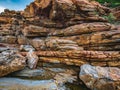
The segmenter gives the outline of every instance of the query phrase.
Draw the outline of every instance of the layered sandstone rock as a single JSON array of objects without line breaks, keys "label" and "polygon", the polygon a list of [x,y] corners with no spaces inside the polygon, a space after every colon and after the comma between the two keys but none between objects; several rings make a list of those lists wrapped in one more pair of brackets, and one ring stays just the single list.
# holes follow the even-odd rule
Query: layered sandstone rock
[{"label": "layered sandstone rock", "polygon": [[62,28],[77,24],[80,24],[82,20],[84,22],[93,21],[101,21],[105,22],[106,20],[104,18],[100,17],[99,13],[106,14],[107,10],[109,13],[109,9],[100,5],[100,4],[94,1],[82,0],[46,0],[48,1],[44,0],[40,0],[40,1],[35,0],[35,2],[33,2],[29,5],[27,7],[25,10],[23,15],[25,16],[27,20],[30,20],[29,24],[30,23],[35,25],[39,25],[47,27],[57,27]]},{"label": "layered sandstone rock", "polygon": [[[115,62],[119,62],[119,56],[120,44],[119,46],[120,40],[119,41],[120,35],[120,31],[112,25],[106,22],[103,21],[105,21],[101,16],[100,18],[100,13],[105,14],[109,9],[105,7],[94,1],[82,0],[48,0],[50,1],[42,0],[37,0],[32,3],[28,5],[24,12],[29,14],[31,18],[26,17],[26,19],[22,24],[18,18],[14,19],[12,19],[12,23],[10,24],[5,25],[1,25],[1,33],[2,37],[0,37],[2,43],[16,43],[22,45],[30,44],[31,45],[39,52],[39,51],[45,55],[40,55],[41,61],[43,61],[54,62],[54,61],[67,64],[70,63],[73,65],[79,65],[86,63],[90,63],[94,65],[98,65],[100,61],[101,62],[101,66],[108,66],[106,65],[115,66],[120,66],[118,65],[120,64]],[[67,53],[66,58],[62,57],[63,53]],[[74,54],[79,57],[76,59],[73,54],[76,53],[78,55]],[[50,54],[50,58],[48,58],[47,53],[49,53]],[[79,54],[82,55],[80,53],[82,53],[83,54],[80,58],[78,54]],[[69,56],[69,52],[73,52],[75,52],[71,54]],[[29,25],[31,21],[33,25]],[[38,26],[35,26],[36,22]],[[99,13],[94,13],[94,12],[98,12]],[[102,57],[101,59],[98,57]],[[95,57],[96,55],[96,58],[92,58]],[[25,21],[28,20],[28,22]],[[53,55],[51,55],[52,52]],[[38,17],[40,18],[35,18]],[[7,28],[2,28],[5,27]]]},{"label": "layered sandstone rock", "polygon": [[[68,65],[72,65],[81,66],[81,65],[89,63],[89,64],[103,66],[116,66],[120,67],[119,66],[120,61],[119,63],[120,56],[119,51],[87,51],[71,50],[73,51],[69,50],[71,51],[41,51],[35,52],[37,56],[38,55],[40,57],[40,61],[48,62],[53,63],[63,63]],[[25,52],[20,53],[24,56],[28,53]]]},{"label": "layered sandstone rock", "polygon": [[[28,5],[24,12],[21,14],[26,18],[22,19],[15,17],[11,19],[11,23],[7,24],[1,24],[0,29],[0,42],[0,47],[4,43],[8,43],[10,45],[4,44],[6,48],[0,48],[0,53],[2,58],[0,60],[1,65],[0,66],[1,71],[0,76],[3,76],[15,71],[23,69],[25,66],[25,60],[26,62],[25,55],[27,59],[27,66],[32,69],[36,68],[38,66],[42,66],[49,67],[51,63],[57,66],[60,64],[65,64],[68,68],[68,65],[80,66],[84,64],[89,64],[97,66],[109,66],[113,72],[114,70],[119,73],[119,69],[110,67],[120,67],[120,29],[115,27],[115,26],[108,23],[101,15],[106,15],[109,13],[109,9],[105,7],[94,1],[88,0],[36,0],[29,5]],[[115,78],[114,77],[113,73],[106,68],[99,68],[106,72],[106,70],[111,74],[110,79],[112,78],[113,81],[106,80],[107,74],[100,77],[95,78],[90,76],[90,79],[86,82],[86,84],[93,80],[94,86],[88,86],[89,88],[94,89],[98,88],[101,90],[101,86],[106,90],[111,84],[113,90],[118,90],[113,88],[119,88],[119,81],[115,79],[117,79],[119,79],[119,74],[115,73]],[[17,54],[12,53],[10,57],[5,56],[6,54],[2,56],[2,52],[8,50],[13,45],[15,48],[12,47],[12,49],[19,49]],[[63,76],[68,79],[72,77],[73,72],[69,75],[61,73],[55,77],[58,82],[64,80]],[[81,80],[86,80],[85,78],[80,76]],[[93,71],[98,72],[97,69]],[[59,67],[63,69],[63,66]],[[105,81],[103,77],[103,76],[105,76]],[[103,79],[98,79],[102,77]],[[97,85],[100,84],[100,88],[99,85]],[[106,87],[103,86],[106,85]]]}]

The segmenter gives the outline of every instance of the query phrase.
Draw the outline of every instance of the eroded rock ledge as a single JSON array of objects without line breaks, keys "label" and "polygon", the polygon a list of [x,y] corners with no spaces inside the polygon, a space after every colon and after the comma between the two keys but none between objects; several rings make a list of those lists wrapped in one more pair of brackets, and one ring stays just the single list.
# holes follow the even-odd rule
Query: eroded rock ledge
[{"label": "eroded rock ledge", "polygon": [[[39,66],[39,64],[48,63],[62,64],[69,65],[80,66],[84,64],[88,64],[96,66],[105,66],[103,67],[109,66],[113,71],[115,66],[115,70],[119,71],[120,63],[120,29],[113,25],[108,23],[106,19],[101,16],[106,15],[110,12],[110,9],[101,5],[97,2],[88,0],[36,0],[26,7],[26,9],[22,12],[14,12],[14,16],[12,11],[3,12],[0,16],[0,24],[1,22],[0,29],[0,77],[8,74],[12,72],[24,69],[27,65],[29,68],[33,69]],[[94,80],[102,86],[101,82],[109,83],[109,81],[102,80],[98,80],[99,76],[98,78]],[[98,90],[102,90],[101,88],[94,86],[95,87],[88,86],[86,82],[84,83],[91,89],[97,88]],[[119,87],[119,80],[117,77],[116,80],[118,84],[114,83],[117,88]],[[84,78],[79,77],[84,81]],[[91,76],[92,80],[95,78]],[[100,67],[103,71],[104,68]],[[87,81],[89,82],[91,80],[91,79]],[[113,79],[112,83],[115,81]],[[117,90],[116,88],[112,90]]]}]

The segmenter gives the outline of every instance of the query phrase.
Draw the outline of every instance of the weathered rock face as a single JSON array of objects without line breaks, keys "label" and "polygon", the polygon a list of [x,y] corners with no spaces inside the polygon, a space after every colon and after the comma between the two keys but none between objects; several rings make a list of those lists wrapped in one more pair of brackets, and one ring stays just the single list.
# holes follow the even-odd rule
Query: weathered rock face
[{"label": "weathered rock face", "polygon": [[[61,28],[71,26],[69,25],[74,25],[82,22],[79,21],[106,21],[105,19],[99,16],[99,13],[106,14],[107,10],[109,13],[109,9],[100,5],[100,4],[94,1],[84,0],[85,1],[81,0],[42,0],[38,1],[36,0],[36,1],[32,3],[28,6],[27,7],[24,12],[24,16],[26,17],[31,17],[31,20],[30,19],[30,18],[28,18],[30,21],[29,23],[31,23],[35,25],[41,25],[47,27],[57,27]],[[30,16],[34,16],[34,18],[33,18]],[[37,18],[38,17],[40,18]]]},{"label": "weathered rock face", "polygon": [[34,69],[36,68],[38,60],[39,60],[38,56],[33,52],[35,51],[30,50],[27,55],[28,60],[28,64],[29,68]]},{"label": "weathered rock face", "polygon": [[[59,85],[61,86],[68,82],[72,82],[76,81],[77,77],[77,72],[73,72],[78,68],[72,69],[62,69],[66,66],[57,67],[61,64],[79,66],[86,64],[91,64],[89,65],[85,65],[81,67],[80,78],[86,85],[89,88],[93,90],[95,89],[100,90],[119,90],[120,84],[119,79],[120,81],[120,70],[116,67],[120,67],[120,29],[118,25],[117,29],[115,26],[108,23],[107,20],[100,16],[109,14],[109,8],[107,8],[94,1],[90,0],[36,0],[26,7],[22,14],[14,12],[12,15],[11,11],[7,11],[0,16],[0,24],[1,22],[0,29],[0,77],[8,74],[22,69],[27,66],[31,69],[35,70],[24,70],[20,72],[16,72],[16,76],[22,76],[29,77],[29,76],[33,77],[39,75],[45,79],[50,76],[49,80],[54,78],[55,82],[51,81],[46,81],[47,84],[41,83],[43,81],[33,81],[34,84],[38,83],[40,85],[33,85],[36,88],[41,88],[45,89],[44,87],[51,90],[66,90],[65,88],[59,89]],[[6,86],[2,83],[3,81],[12,87],[13,85],[23,86],[23,82],[27,83],[30,85],[28,88],[26,83],[23,88],[33,89],[32,85],[32,84],[29,84],[29,80],[13,79],[15,81],[12,84],[8,82],[3,78],[0,82],[3,86],[0,86],[0,88]],[[42,66],[43,68],[42,72],[38,66]],[[97,66],[110,66],[103,68]],[[54,66],[55,64],[55,68],[49,68]],[[8,18],[7,15],[11,15]],[[17,52],[13,52],[17,49]],[[35,69],[37,66],[38,70]],[[13,88],[7,87],[14,90]],[[89,66],[94,65],[96,66]]]},{"label": "weathered rock face", "polygon": [[112,9],[112,12],[116,19],[116,20],[120,20],[120,5],[119,7]]},{"label": "weathered rock face", "polygon": [[26,65],[26,59],[22,56],[19,54],[15,54],[17,53],[12,50],[8,50],[10,51],[4,51],[0,53],[0,77],[8,74],[19,70],[24,69],[24,68]]},{"label": "weathered rock face", "polygon": [[3,11],[0,15],[0,24],[6,24],[11,23],[13,18],[16,18],[20,20],[24,17],[21,15],[21,11],[17,11],[13,10],[5,9],[4,12]]},{"label": "weathered rock face", "polygon": [[92,90],[96,90],[94,89],[99,90],[119,90],[120,84],[119,79],[120,81],[120,70],[119,68],[109,67],[102,67],[96,66],[96,67],[89,65],[83,65],[82,67],[81,65],[81,70],[79,75],[80,79],[84,82],[86,86]]},{"label": "weathered rock face", "polygon": [[[32,45],[35,49],[35,55],[36,53],[39,57],[40,62],[41,61],[55,63],[64,63],[70,65],[75,65],[80,66],[80,65],[88,63],[93,65],[108,66],[106,65],[113,66],[119,66],[119,59],[120,55],[119,53],[120,47],[119,42],[120,44],[120,31],[112,25],[106,22],[105,21],[99,14],[106,14],[109,9],[105,7],[94,1],[82,0],[47,0],[49,1],[43,0],[35,0],[34,2],[27,6],[27,7],[24,12],[24,14],[26,13],[31,16],[28,19],[27,15],[25,22],[22,22],[18,19],[13,19],[12,23],[11,24],[1,25],[1,33],[2,37],[0,37],[0,42],[2,43],[6,43],[24,45],[28,44]],[[24,55],[28,55],[26,54],[29,50]],[[96,12],[98,13],[93,13]],[[28,25],[31,24],[33,25]]]},{"label": "weathered rock face", "polygon": [[[40,58],[41,61],[55,63],[64,63],[70,65],[74,65],[81,66],[82,64],[91,63],[92,65],[107,66],[107,65],[110,66],[119,66],[119,61],[118,61],[120,57],[119,50],[118,52],[116,51],[117,52],[113,51],[89,51],[81,50],[83,51],[77,50],[71,50],[73,51],[69,50],[71,51],[42,51],[38,52],[40,51],[36,52],[36,53]],[[21,53],[22,55],[26,55],[26,53]]]},{"label": "weathered rock face", "polygon": [[[31,70],[27,68],[26,68],[23,70],[10,74],[11,76],[18,77],[26,77],[26,79],[32,79],[32,77],[35,81],[37,77],[39,80],[48,80],[52,79],[52,80],[56,81],[57,84],[63,86],[61,85],[65,85],[63,84],[70,82],[68,83],[72,83],[74,82],[79,83],[79,81],[77,79],[77,72],[75,71],[78,71],[73,69],[76,67],[70,67],[64,68],[66,67],[62,68],[61,69],[62,65],[61,66],[57,65],[58,66],[57,68],[53,66],[51,67],[47,66],[49,67],[44,67],[46,66],[43,67]],[[79,68],[75,68],[78,69],[79,71]]]}]

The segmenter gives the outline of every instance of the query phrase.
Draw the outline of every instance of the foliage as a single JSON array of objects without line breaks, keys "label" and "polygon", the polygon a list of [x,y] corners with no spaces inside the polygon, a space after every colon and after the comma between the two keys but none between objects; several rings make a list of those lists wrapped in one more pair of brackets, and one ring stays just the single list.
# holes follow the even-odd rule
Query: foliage
[{"label": "foliage", "polygon": [[110,4],[110,7],[113,7],[120,6],[120,0],[95,0],[103,4],[106,2]]},{"label": "foliage", "polygon": [[116,19],[112,13],[111,13],[107,16],[102,16],[106,19],[111,23],[114,23],[115,19]]}]

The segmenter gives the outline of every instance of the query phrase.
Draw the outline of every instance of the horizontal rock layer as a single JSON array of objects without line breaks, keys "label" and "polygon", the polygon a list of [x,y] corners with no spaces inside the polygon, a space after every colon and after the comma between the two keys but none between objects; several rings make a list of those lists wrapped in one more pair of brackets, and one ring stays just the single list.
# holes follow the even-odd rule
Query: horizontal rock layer
[{"label": "horizontal rock layer", "polygon": [[[60,51],[43,51],[35,52],[37,56],[38,55],[40,58],[39,57],[40,61],[55,63],[64,63],[70,65],[75,65],[80,66],[84,64],[89,63],[93,65],[108,66],[119,66],[120,52],[118,51],[119,52],[115,51],[79,51],[75,50],[77,51],[65,51],[67,52],[63,51],[64,52]],[[23,55],[24,55],[28,54],[25,52],[20,53]]]},{"label": "horizontal rock layer", "polygon": [[[13,43],[15,47],[16,48],[20,50],[16,53],[26,56],[27,54],[27,63],[30,68],[35,68],[37,64],[38,65],[44,62],[57,63],[63,63],[69,65],[82,66],[80,65],[87,64],[103,66],[119,67],[120,65],[120,44],[119,46],[120,40],[120,30],[113,25],[109,24],[105,18],[101,17],[101,15],[105,15],[109,14],[109,9],[105,7],[94,1],[86,0],[36,0],[29,5],[28,5],[24,11],[16,14],[12,16],[10,11],[4,12],[0,17],[3,17],[3,21],[7,20],[6,24],[2,23],[0,26],[0,42],[0,46],[5,45],[6,47],[8,43],[12,46]],[[8,64],[3,65],[0,65],[1,67],[5,66],[5,69],[8,65],[12,70],[9,70],[11,72],[15,71],[23,68],[26,65],[21,61],[25,61],[21,57],[19,61],[15,61],[16,59],[8,63],[5,60],[4,62]],[[18,69],[17,64],[16,64],[15,66],[15,70],[12,67],[14,61],[17,63],[19,62],[20,64],[19,69]],[[2,52],[9,49],[9,47],[7,48],[2,48],[1,47],[0,52]],[[8,21],[6,16],[10,14],[11,16],[9,20]],[[7,73],[1,73],[2,76],[7,74],[9,73],[6,68]],[[24,45],[29,45],[29,47],[28,47]],[[1,20],[0,23],[2,22]],[[32,52],[34,53],[29,53]]]}]

